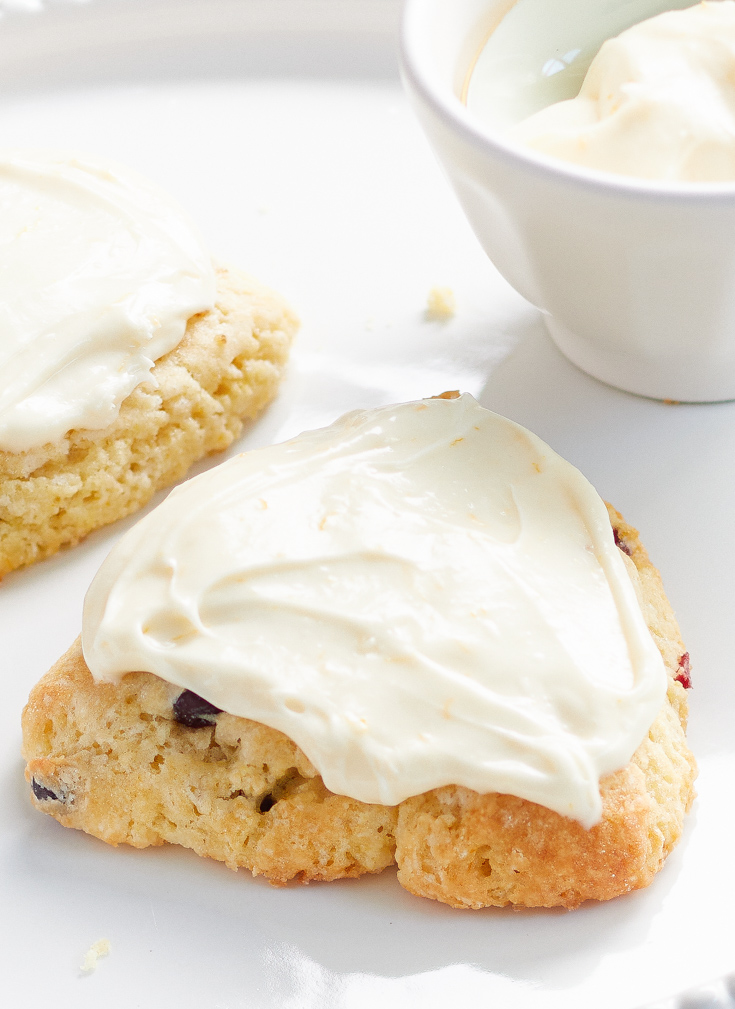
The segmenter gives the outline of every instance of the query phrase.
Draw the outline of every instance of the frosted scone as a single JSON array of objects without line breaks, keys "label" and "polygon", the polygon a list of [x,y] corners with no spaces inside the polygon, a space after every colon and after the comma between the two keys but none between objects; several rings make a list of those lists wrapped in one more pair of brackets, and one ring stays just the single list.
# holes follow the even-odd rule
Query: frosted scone
[{"label": "frosted scone", "polygon": [[182,486],[124,537],[106,560],[86,596],[82,638],[33,689],[24,717],[24,751],[33,802],[56,819],[116,845],[178,844],[280,882],[356,876],[397,862],[400,882],[411,891],[459,907],[576,905],[588,898],[606,899],[648,884],[676,842],[691,798],[695,767],[684,738],[688,661],[673,614],[637,534],[601,501],[584,477],[532,434],[461,396],[349,414],[332,426],[274,447],[244,454]]},{"label": "frosted scone", "polygon": [[173,200],[133,172],[95,160],[38,152],[0,153],[0,564],[0,575],[48,555],[144,505],[156,491],[182,477],[191,464],[209,452],[224,449],[275,394],[297,322],[279,297],[239,271],[214,267],[193,226]]}]

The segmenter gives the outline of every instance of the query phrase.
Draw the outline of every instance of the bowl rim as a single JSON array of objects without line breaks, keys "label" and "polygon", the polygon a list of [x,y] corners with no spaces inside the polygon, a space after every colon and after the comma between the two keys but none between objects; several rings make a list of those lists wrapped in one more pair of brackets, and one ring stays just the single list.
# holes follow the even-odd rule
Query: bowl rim
[{"label": "bowl rim", "polygon": [[[671,182],[638,178],[580,166],[509,141],[490,127],[486,127],[439,78],[433,67],[430,55],[422,44],[432,5],[425,0],[405,0],[400,26],[399,59],[402,78],[408,90],[413,90],[444,124],[480,153],[537,176],[550,177],[561,185],[575,185],[596,193],[667,203],[735,203],[735,182]],[[463,0],[443,0],[448,4],[460,4]]]}]

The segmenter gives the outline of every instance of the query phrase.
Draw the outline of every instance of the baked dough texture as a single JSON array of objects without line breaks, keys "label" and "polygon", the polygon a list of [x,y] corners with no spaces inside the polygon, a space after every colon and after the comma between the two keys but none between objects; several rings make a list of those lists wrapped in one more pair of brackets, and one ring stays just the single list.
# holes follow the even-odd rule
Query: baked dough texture
[{"label": "baked dough texture", "polygon": [[191,318],[180,345],[156,362],[151,374],[155,381],[141,384],[122,402],[117,420],[104,430],[73,430],[61,440],[22,453],[0,452],[0,575],[53,554],[63,546],[75,544],[91,531],[131,513],[145,505],[156,492],[182,478],[192,464],[210,452],[225,450],[240,433],[245,420],[253,418],[275,395],[298,322],[279,296],[239,271],[217,268],[217,300],[213,310]]},{"label": "baked dough texture", "polygon": [[190,728],[176,720],[173,706],[183,691],[149,673],[131,672],[117,684],[95,684],[85,664],[79,640],[33,690],[23,716],[24,751],[33,804],[65,825],[81,829],[111,844],[143,847],[171,841],[284,885],[288,880],[329,880],[379,871],[396,861],[399,881],[411,892],[461,908],[507,905],[575,907],[588,898],[607,899],[648,885],[681,834],[684,815],[692,802],[696,765],[685,743],[687,659],[672,610],[636,532],[611,508],[610,513],[619,546],[630,559],[629,566],[650,631],[665,660],[669,676],[668,700],[628,766],[602,780],[603,818],[592,830],[534,803],[504,794],[479,794],[464,787],[448,786],[408,799],[396,807],[370,805],[329,792],[309,760],[287,736],[261,724],[225,713],[208,715],[212,723]]}]

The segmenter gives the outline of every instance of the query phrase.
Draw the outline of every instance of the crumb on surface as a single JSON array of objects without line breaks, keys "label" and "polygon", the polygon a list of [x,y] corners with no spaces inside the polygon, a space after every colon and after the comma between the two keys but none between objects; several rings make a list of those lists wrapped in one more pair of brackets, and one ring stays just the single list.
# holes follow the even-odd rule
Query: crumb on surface
[{"label": "crumb on surface", "polygon": [[446,320],[454,316],[456,309],[456,301],[454,293],[450,287],[444,286],[433,286],[429,292],[427,300],[426,311],[426,318],[432,320]]},{"label": "crumb on surface", "polygon": [[104,938],[98,940],[92,944],[85,954],[83,961],[80,966],[80,970],[84,973],[92,973],[96,968],[97,962],[99,958],[109,955],[111,949],[111,945],[108,939]]}]

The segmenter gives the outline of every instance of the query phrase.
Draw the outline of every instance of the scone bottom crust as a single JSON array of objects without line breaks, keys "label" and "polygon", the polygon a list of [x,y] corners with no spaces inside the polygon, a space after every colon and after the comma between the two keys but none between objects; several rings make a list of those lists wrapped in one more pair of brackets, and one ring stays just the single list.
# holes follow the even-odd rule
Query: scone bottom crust
[{"label": "scone bottom crust", "polygon": [[399,881],[408,891],[461,908],[513,905],[574,908],[587,899],[605,900],[648,885],[681,835],[684,816],[694,797],[695,762],[686,744],[687,689],[691,684],[689,660],[657,570],[652,566],[635,530],[609,507],[616,543],[629,560],[645,619],[664,660],[669,678],[667,701],[628,766],[602,780],[603,819],[591,830],[546,808],[510,795],[482,794],[451,785],[406,800],[395,807],[367,804],[329,792],[303,752],[285,735],[263,725],[219,711],[202,699],[147,673],[129,673],[117,684],[95,683],[84,661],[79,640],[35,687],[23,715],[24,749],[31,802],[64,825],[83,830],[112,845],[123,843],[138,847],[175,842],[236,868],[245,867],[279,885],[359,876],[397,863]]}]

